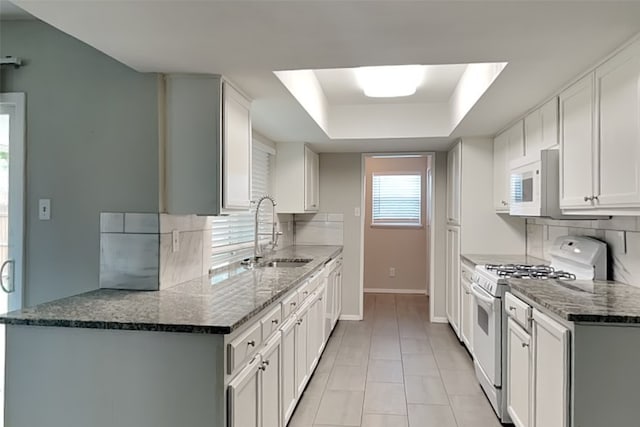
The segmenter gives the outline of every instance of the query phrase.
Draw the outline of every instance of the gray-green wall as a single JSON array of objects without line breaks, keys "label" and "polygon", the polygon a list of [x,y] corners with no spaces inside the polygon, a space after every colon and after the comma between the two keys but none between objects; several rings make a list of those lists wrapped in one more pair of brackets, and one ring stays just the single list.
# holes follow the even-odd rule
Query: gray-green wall
[{"label": "gray-green wall", "polygon": [[[27,64],[18,70],[3,67],[0,82],[0,92],[26,92],[27,103],[26,283],[24,304],[28,306],[98,288],[99,267],[99,213],[103,211],[158,212],[158,142],[157,75],[139,73],[79,41],[40,21],[2,21],[0,25],[0,55],[21,57]],[[52,198],[52,221],[38,221],[37,208],[39,198]]]}]

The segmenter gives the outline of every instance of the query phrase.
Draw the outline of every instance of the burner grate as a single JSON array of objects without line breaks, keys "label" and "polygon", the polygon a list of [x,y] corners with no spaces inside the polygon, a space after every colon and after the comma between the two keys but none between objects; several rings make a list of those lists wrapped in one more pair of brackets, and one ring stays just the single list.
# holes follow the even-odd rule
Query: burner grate
[{"label": "burner grate", "polygon": [[484,267],[489,271],[494,271],[499,277],[504,278],[534,279],[545,280],[551,279],[562,280],[576,280],[576,276],[569,272],[557,270],[550,266],[546,265],[502,264],[488,264]]}]

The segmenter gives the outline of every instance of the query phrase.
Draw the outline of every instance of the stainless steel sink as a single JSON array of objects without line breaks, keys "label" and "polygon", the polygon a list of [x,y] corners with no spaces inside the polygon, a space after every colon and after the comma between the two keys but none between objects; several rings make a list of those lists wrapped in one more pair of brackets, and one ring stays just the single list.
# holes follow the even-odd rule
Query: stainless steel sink
[{"label": "stainless steel sink", "polygon": [[258,264],[260,268],[261,267],[287,268],[292,268],[299,267],[303,266],[313,260],[311,259],[297,259],[293,260],[289,259],[271,259],[273,260],[268,260]]}]

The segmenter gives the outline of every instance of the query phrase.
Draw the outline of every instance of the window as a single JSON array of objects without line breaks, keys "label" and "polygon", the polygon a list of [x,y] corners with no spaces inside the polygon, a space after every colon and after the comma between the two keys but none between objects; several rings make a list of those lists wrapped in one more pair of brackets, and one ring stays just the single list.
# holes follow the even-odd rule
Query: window
[{"label": "window", "polygon": [[372,178],[372,225],[385,226],[422,226],[422,173],[415,172],[413,173],[373,173]]},{"label": "window", "polygon": [[[212,254],[210,268],[216,268],[253,256],[254,237],[255,205],[253,203],[249,211],[233,213],[225,216],[212,217]],[[252,151],[252,200],[256,201],[261,197],[271,193],[273,158],[275,151],[270,147],[254,140]],[[261,208],[260,222],[262,226],[260,232],[267,233],[271,231],[271,224],[272,212],[270,204],[264,203]],[[262,236],[261,240],[266,242],[271,239],[267,236]]]}]

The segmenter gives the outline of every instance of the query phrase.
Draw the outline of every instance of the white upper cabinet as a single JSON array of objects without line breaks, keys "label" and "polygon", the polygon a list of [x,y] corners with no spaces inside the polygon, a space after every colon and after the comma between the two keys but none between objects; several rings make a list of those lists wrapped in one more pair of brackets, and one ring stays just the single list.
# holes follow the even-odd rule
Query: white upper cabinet
[{"label": "white upper cabinet", "polygon": [[640,40],[624,49],[566,90],[560,96],[561,188],[561,207],[566,211],[589,210],[607,215],[637,215],[640,208]]},{"label": "white upper cabinet", "polygon": [[222,152],[223,158],[223,209],[249,209],[251,198],[251,170],[252,136],[250,116],[250,104],[248,100],[228,83],[223,81],[223,148]]},{"label": "white upper cabinet", "polygon": [[510,161],[524,158],[525,154],[524,131],[524,121],[520,120],[514,125],[506,131],[507,137],[508,138],[509,154]]},{"label": "white upper cabinet", "polygon": [[319,208],[319,156],[303,144],[299,143],[278,143],[276,161],[276,191],[277,211],[283,213],[294,213],[317,212]]},{"label": "white upper cabinet", "polygon": [[455,225],[459,225],[461,220],[461,152],[461,143],[459,142],[448,152],[447,163],[447,222]]},{"label": "white upper cabinet", "polygon": [[524,118],[524,149],[525,157],[532,162],[540,159],[540,151],[546,149],[558,147],[558,97],[554,98]]},{"label": "white upper cabinet", "polygon": [[179,75],[166,75],[165,123],[166,127],[166,154],[164,174],[166,212],[173,214],[188,214],[217,215],[229,210],[248,210],[250,205],[251,184],[251,139],[250,102],[219,75]]},{"label": "white upper cabinet", "polygon": [[600,208],[631,207],[640,207],[640,41],[623,51],[596,69],[595,76],[596,92],[598,100],[597,107],[598,140],[599,166],[596,179],[597,184],[594,202],[595,206]]},{"label": "white upper cabinet", "polygon": [[505,132],[494,138],[493,151],[493,203],[495,211],[499,213],[508,213],[510,196],[509,192],[510,158],[510,151],[508,134]]},{"label": "white upper cabinet", "polygon": [[560,131],[560,207],[564,209],[579,209],[590,208],[592,204],[594,171],[594,154],[593,150],[594,134],[594,109],[595,105],[594,88],[594,74],[590,73],[560,94],[559,99]]},{"label": "white upper cabinet", "polygon": [[305,211],[317,211],[319,207],[319,156],[307,147],[306,146],[304,151],[305,173],[304,180],[305,178],[305,206],[304,204]]}]

